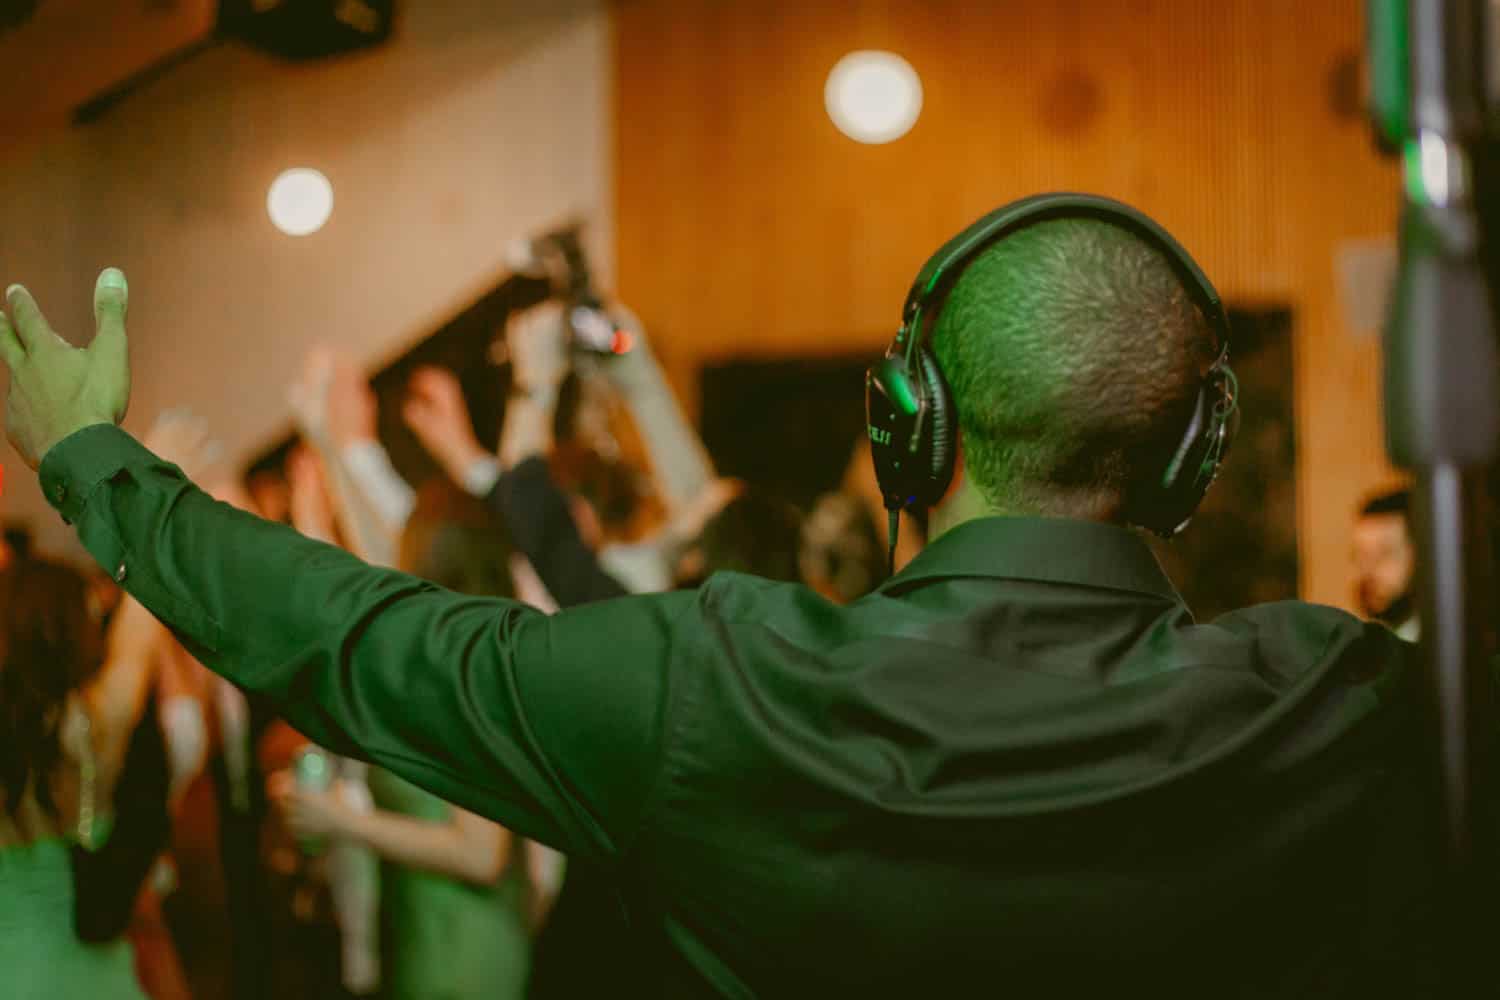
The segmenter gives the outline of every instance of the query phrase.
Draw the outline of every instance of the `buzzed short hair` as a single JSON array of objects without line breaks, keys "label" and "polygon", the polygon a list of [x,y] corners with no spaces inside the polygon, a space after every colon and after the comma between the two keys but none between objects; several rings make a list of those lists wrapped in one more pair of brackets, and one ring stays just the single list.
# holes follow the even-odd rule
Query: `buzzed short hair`
[{"label": "buzzed short hair", "polygon": [[1177,269],[1162,251],[1128,229],[1092,218],[1043,220],[1006,235],[969,262],[944,301],[933,331],[932,345],[954,395],[967,474],[991,507],[1000,512],[1076,517],[1080,508],[1112,510],[1128,519],[1131,507],[1150,498],[1186,428],[1201,379],[1221,348]]}]

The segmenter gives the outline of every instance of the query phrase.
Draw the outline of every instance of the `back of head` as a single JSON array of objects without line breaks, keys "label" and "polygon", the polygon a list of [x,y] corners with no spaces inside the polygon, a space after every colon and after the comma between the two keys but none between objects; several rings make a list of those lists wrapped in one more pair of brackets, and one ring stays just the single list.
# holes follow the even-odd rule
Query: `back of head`
[{"label": "back of head", "polygon": [[19,561],[0,575],[0,812],[12,812],[30,792],[48,812],[55,812],[51,779],[63,756],[58,734],[68,696],[95,674],[103,662],[104,648],[101,626],[89,611],[85,576],[61,565],[32,558]]},{"label": "back of head", "polygon": [[514,585],[510,571],[510,559],[513,552],[509,539],[483,504],[444,478],[431,480],[418,491],[416,504],[404,528],[400,542],[398,559],[401,570],[431,581],[456,592],[480,596],[513,597]]},{"label": "back of head", "polygon": [[560,441],[553,451],[550,467],[560,488],[585,500],[597,518],[605,539],[609,541],[633,541],[643,534],[643,525],[653,523],[660,515],[650,491],[650,483],[629,462],[621,458],[607,458],[599,452],[577,441]]},{"label": "back of head", "polygon": [[967,478],[996,513],[1116,520],[1130,519],[1132,506],[1148,502],[1188,424],[1202,376],[1215,360],[1220,345],[1170,259],[1128,229],[1095,219],[1054,219],[1037,222],[1008,234],[972,259],[949,292],[934,327],[931,343],[955,398]]},{"label": "back of head", "polygon": [[1416,613],[1413,585],[1417,562],[1409,490],[1396,490],[1372,496],[1363,504],[1352,531],[1352,556],[1355,572],[1355,601],[1363,616],[1385,622],[1394,628],[1402,628]]}]

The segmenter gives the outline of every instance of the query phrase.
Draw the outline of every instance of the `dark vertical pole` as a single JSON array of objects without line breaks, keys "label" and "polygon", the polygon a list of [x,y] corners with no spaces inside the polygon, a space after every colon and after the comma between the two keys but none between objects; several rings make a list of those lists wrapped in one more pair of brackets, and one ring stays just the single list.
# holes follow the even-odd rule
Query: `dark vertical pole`
[{"label": "dark vertical pole", "polygon": [[[1442,803],[1441,844],[1448,995],[1463,996],[1477,977],[1493,835],[1489,825],[1491,702],[1489,668],[1494,649],[1493,557],[1484,523],[1483,475],[1495,457],[1500,425],[1500,389],[1493,290],[1487,280],[1477,187],[1491,182],[1474,164],[1484,162],[1485,0],[1411,0],[1403,12],[1387,0],[1374,0],[1370,16],[1403,17],[1404,22],[1371,27],[1372,57],[1382,56],[1376,41],[1385,37],[1384,56],[1406,50],[1407,66],[1373,66],[1388,104],[1377,110],[1377,129],[1403,156],[1405,191],[1397,288],[1385,333],[1385,409],[1387,442],[1393,460],[1416,473],[1418,543],[1421,562],[1422,649],[1427,667],[1428,714],[1433,726],[1433,764]],[[1410,92],[1405,120],[1389,103],[1404,75]],[[1394,32],[1406,31],[1405,45],[1388,43]]]}]

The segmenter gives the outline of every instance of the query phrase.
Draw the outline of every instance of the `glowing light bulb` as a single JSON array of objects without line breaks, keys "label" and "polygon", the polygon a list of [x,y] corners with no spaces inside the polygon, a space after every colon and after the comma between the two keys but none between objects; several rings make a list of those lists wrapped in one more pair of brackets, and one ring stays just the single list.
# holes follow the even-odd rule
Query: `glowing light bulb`
[{"label": "glowing light bulb", "polygon": [[901,56],[887,51],[861,50],[844,55],[832,68],[825,86],[825,103],[829,116],[842,133],[859,142],[870,144],[888,143],[905,135],[917,121],[922,107],[923,93],[920,78],[912,66]]},{"label": "glowing light bulb", "polygon": [[327,177],[316,169],[301,167],[284,170],[271,184],[267,197],[267,210],[273,224],[284,233],[294,236],[305,236],[320,230],[331,215],[333,203],[333,189]]}]

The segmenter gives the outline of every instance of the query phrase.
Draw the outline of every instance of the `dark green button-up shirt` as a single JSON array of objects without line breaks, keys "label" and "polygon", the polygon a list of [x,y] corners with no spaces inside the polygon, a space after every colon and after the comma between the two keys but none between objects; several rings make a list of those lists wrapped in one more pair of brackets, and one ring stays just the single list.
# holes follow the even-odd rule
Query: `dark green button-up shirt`
[{"label": "dark green button-up shirt", "polygon": [[1126,530],[1083,522],[991,518],[952,529],[873,595],[840,608],[799,587],[723,573],[697,591],[625,598],[547,616],[516,602],[460,596],[404,574],[381,569],[214,501],[115,427],[93,426],[54,447],[41,467],[44,488],[96,558],[217,672],[280,703],[288,719],[319,743],[366,757],[445,798],[615,872],[630,887],[631,917],[663,954],[663,993],[945,996],[963,990],[1159,996],[1409,995],[1428,894],[1424,833],[1428,815],[1407,648],[1387,632],[1332,609],[1285,602],[1196,624],[1140,539]]}]

